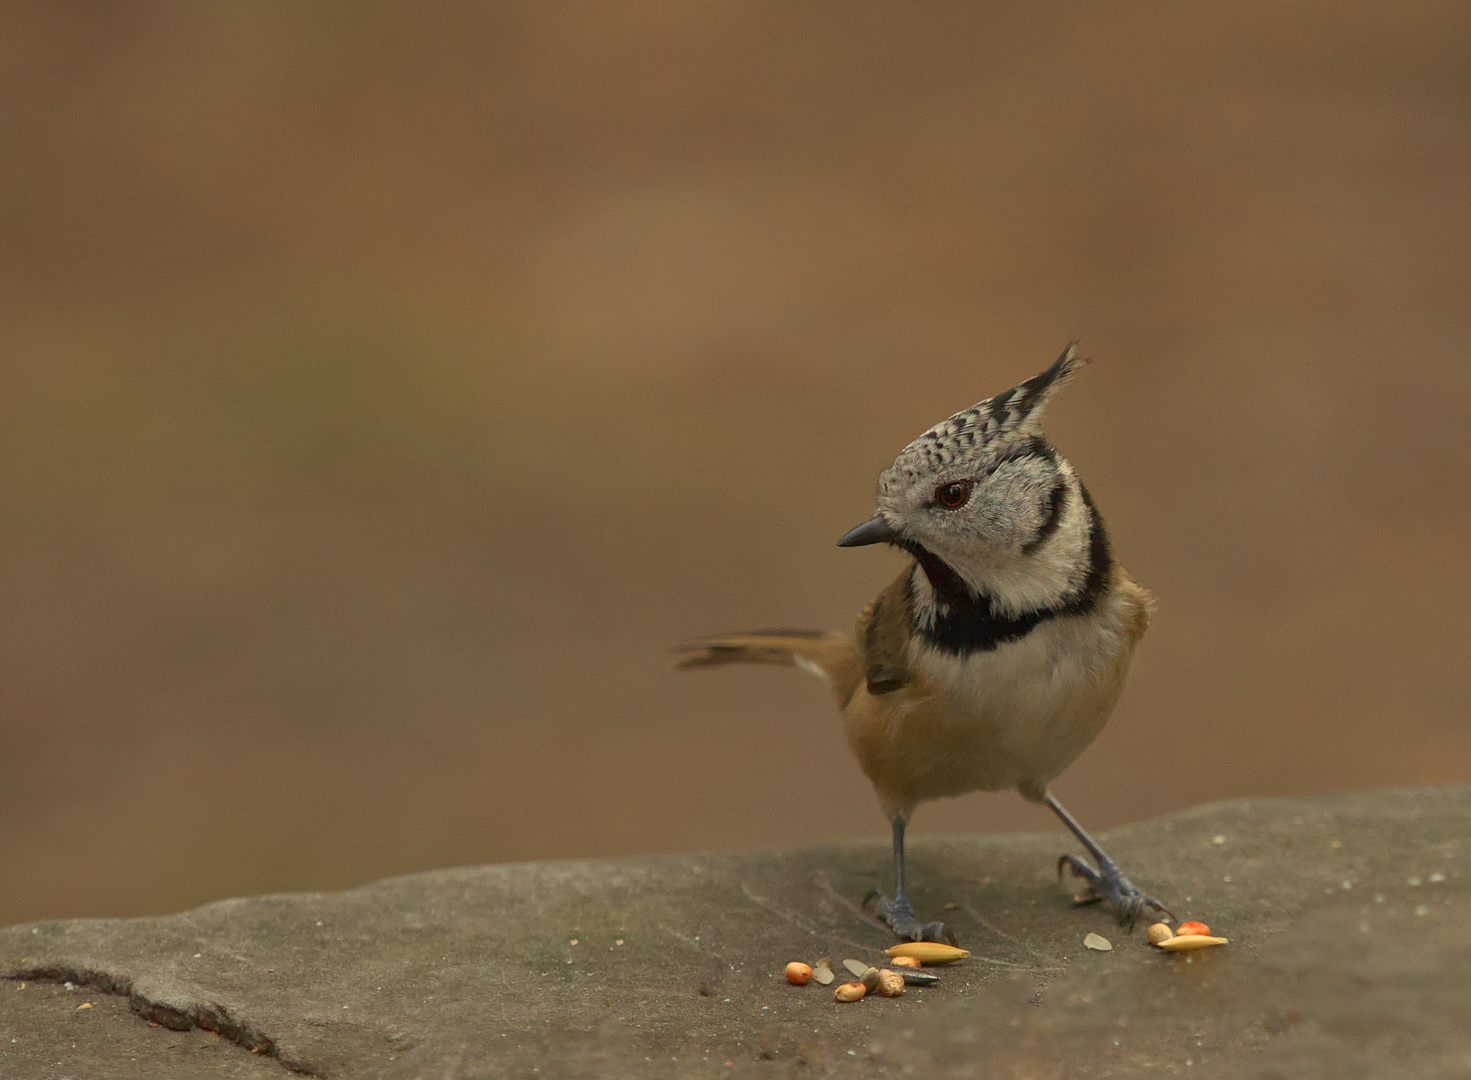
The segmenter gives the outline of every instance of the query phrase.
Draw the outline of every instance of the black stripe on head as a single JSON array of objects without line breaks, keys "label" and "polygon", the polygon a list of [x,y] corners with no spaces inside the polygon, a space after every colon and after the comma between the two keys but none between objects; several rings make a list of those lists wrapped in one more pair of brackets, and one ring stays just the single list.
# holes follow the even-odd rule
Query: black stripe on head
[{"label": "black stripe on head", "polygon": [[1038,401],[1066,369],[1074,351],[1071,344],[1048,369],[1023,382],[1017,389],[1021,392],[1016,408],[1024,416],[1030,413]]},{"label": "black stripe on head", "polygon": [[1089,514],[1090,527],[1089,536],[1089,570],[1081,587],[1068,602],[1076,607],[1076,611],[1067,613],[1084,613],[1091,611],[1108,586],[1113,567],[1113,561],[1110,542],[1102,519],[1095,506],[1087,489],[1079,481],[1079,490]]},{"label": "black stripe on head", "polygon": [[1084,579],[1078,588],[1054,604],[1013,616],[997,613],[990,596],[973,594],[956,572],[938,556],[912,541],[900,543],[914,558],[927,577],[942,608],[929,623],[918,620],[915,629],[932,648],[960,657],[993,650],[1004,643],[1022,638],[1044,621],[1065,616],[1085,615],[1092,611],[1108,588],[1113,566],[1110,544],[1103,523],[1085,487],[1078,485],[1089,514],[1089,567]]},{"label": "black stripe on head", "polygon": [[989,401],[988,410],[993,421],[998,425],[1003,425],[1009,416],[1009,409],[1008,404],[1014,393],[1014,388],[995,396]]},{"label": "black stripe on head", "polygon": [[1059,528],[1067,500],[1068,486],[1060,477],[1054,484],[1050,494],[1048,515],[1040,527],[1036,536],[1021,547],[1023,554],[1034,555]]},{"label": "black stripe on head", "polygon": [[1004,465],[1030,457],[1039,458],[1055,466],[1057,458],[1056,451],[1042,436],[1034,436],[1016,445],[988,464],[981,477],[989,476],[997,471]]}]

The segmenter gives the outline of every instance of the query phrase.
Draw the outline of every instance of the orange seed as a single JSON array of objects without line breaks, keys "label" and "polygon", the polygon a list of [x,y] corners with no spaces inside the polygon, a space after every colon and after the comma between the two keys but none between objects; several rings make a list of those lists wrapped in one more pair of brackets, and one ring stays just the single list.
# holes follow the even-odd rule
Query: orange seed
[{"label": "orange seed", "polygon": [[794,985],[805,985],[812,979],[813,971],[809,965],[801,962],[793,961],[786,965],[785,976],[788,982]]}]

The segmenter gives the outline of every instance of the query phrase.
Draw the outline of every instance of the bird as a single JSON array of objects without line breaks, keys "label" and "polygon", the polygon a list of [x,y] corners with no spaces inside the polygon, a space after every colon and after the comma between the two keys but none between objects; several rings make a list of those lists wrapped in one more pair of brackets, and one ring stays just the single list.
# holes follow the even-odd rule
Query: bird
[{"label": "bird", "polygon": [[901,941],[956,941],[945,922],[919,920],[906,891],[904,840],[909,818],[921,803],[976,791],[1016,790],[1027,800],[1046,805],[1078,840],[1092,861],[1065,853],[1056,868],[1083,882],[1076,903],[1103,903],[1128,928],[1148,909],[1173,918],[1163,903],[1137,888],[1048,788],[1099,734],[1117,703],[1136,646],[1147,628],[1154,600],[1115,559],[1102,517],[1076,472],[1046,439],[1040,426],[1048,400],[1085,365],[1074,342],[1044,371],[931,427],[903,449],[880,477],[874,514],[838,539],[838,547],[888,544],[911,557],[903,572],[860,612],[853,635],[839,631],[771,630],[712,635],[673,648],[676,669],[752,664],[796,666],[827,681],[842,712],[847,740],[892,829],[893,895],[870,893],[877,915]]}]

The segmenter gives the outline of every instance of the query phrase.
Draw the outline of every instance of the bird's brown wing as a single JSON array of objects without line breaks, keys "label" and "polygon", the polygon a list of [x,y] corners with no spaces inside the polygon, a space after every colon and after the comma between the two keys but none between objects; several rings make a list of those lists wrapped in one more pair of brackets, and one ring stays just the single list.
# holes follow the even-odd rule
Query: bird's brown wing
[{"label": "bird's brown wing", "polygon": [[860,613],[856,629],[868,689],[871,694],[878,695],[898,690],[909,683],[912,677],[908,659],[908,648],[912,633],[913,603],[910,566]]}]

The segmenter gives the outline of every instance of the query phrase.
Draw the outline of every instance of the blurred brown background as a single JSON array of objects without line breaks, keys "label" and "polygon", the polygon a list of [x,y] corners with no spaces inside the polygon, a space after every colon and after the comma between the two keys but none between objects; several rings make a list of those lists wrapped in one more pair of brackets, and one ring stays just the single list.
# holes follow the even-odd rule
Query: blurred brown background
[{"label": "blurred brown background", "polygon": [[[800,843],[886,833],[822,686],[795,671],[668,673],[664,647],[700,632],[768,625],[841,626],[901,565],[893,553],[837,550],[836,537],[869,515],[877,472],[930,423],[1039,371],[1074,336],[1097,361],[1051,410],[1050,432],[1098,497],[1124,562],[1161,602],[1113,724],[1056,787],[1084,821],[1102,827],[1214,798],[1468,779],[1471,615],[1471,9],[1460,3],[1160,5],[806,2],[100,4],[35,0],[0,7],[0,858],[0,920],[166,911],[232,893],[334,887],[445,864]],[[923,808],[920,833],[1054,827],[1047,815],[1004,793]]]}]

